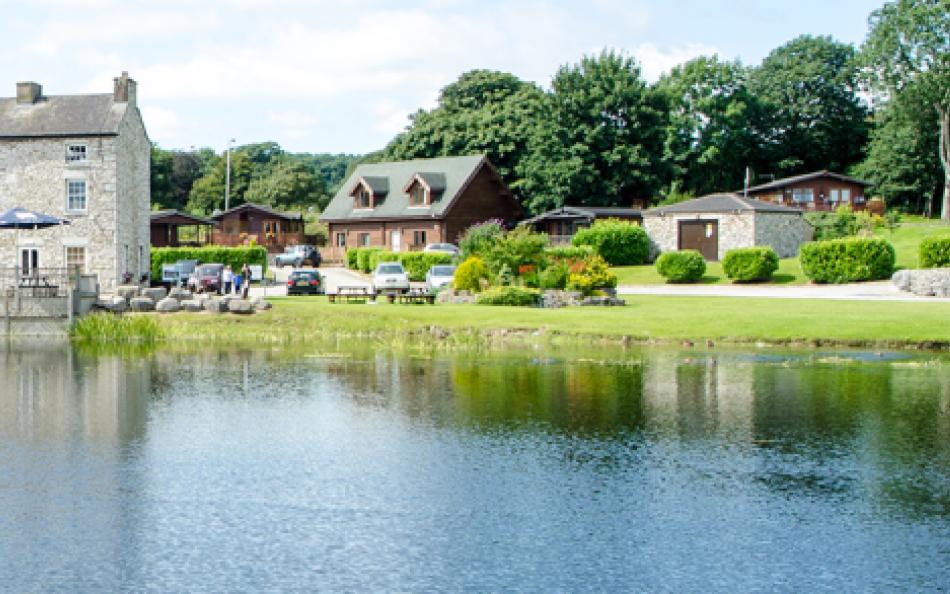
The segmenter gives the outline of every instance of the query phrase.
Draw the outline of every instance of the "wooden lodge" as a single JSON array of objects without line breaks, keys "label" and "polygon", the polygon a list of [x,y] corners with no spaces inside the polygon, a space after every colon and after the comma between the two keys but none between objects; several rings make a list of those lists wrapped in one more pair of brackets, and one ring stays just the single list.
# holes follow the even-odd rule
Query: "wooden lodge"
[{"label": "wooden lodge", "polygon": [[302,214],[281,212],[266,206],[250,203],[245,203],[223,212],[217,212],[211,216],[214,226],[211,243],[222,246],[244,246],[252,242],[265,247],[272,253],[282,252],[286,246],[305,243],[304,222]]},{"label": "wooden lodge", "polygon": [[545,212],[521,222],[520,225],[528,226],[538,232],[547,233],[551,245],[565,245],[570,244],[572,237],[578,230],[588,227],[596,220],[601,219],[614,218],[635,223],[639,225],[642,221],[642,211],[638,208],[570,206],[565,206]]},{"label": "wooden lodge", "polygon": [[174,210],[153,211],[150,216],[150,241],[152,247],[194,247],[206,245],[212,240],[213,221],[205,218]]},{"label": "wooden lodge", "polygon": [[848,206],[855,211],[864,211],[867,207],[866,188],[870,186],[869,182],[825,170],[776,180],[772,182],[751,187],[747,191],[748,197],[762,201],[800,209],[804,211],[833,211],[842,206]]}]

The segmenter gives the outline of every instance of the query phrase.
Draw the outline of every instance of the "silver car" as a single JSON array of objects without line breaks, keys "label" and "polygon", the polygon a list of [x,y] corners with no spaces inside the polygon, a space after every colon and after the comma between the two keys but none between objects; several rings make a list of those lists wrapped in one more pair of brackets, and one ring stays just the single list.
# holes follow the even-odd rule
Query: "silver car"
[{"label": "silver car", "polygon": [[453,244],[449,243],[435,243],[427,245],[424,249],[424,252],[429,253],[445,253],[453,256],[458,256],[460,252],[459,248]]},{"label": "silver car", "polygon": [[426,288],[429,292],[433,292],[451,284],[457,267],[453,265],[434,265],[427,271],[425,284]]},{"label": "silver car", "polygon": [[399,293],[408,292],[409,288],[409,277],[401,264],[396,262],[385,262],[377,265],[372,277],[372,281],[374,292],[379,293]]}]

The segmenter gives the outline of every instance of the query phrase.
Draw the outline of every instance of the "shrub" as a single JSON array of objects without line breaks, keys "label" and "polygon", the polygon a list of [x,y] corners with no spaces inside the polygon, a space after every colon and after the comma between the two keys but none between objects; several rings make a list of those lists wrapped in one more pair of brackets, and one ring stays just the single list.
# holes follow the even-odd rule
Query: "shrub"
[{"label": "shrub", "polygon": [[769,280],[774,272],[779,268],[779,258],[775,251],[770,247],[736,248],[727,252],[722,263],[724,272],[727,277],[737,282],[749,282]]},{"label": "shrub", "polygon": [[464,258],[475,256],[484,258],[497,241],[505,234],[505,227],[502,221],[493,219],[485,222],[474,225],[465,230],[459,242],[459,247]]},{"label": "shrub", "polygon": [[616,287],[618,280],[616,274],[610,271],[606,262],[601,256],[594,254],[584,261],[573,264],[569,270],[567,285],[568,289],[579,291],[586,295],[592,294],[593,290]]},{"label": "shrub", "polygon": [[481,305],[526,306],[536,306],[540,298],[539,290],[515,286],[508,286],[506,287],[498,287],[492,288],[480,294],[475,302]]},{"label": "shrub", "polygon": [[701,254],[695,250],[683,250],[674,252],[665,252],[658,257],[655,264],[658,273],[672,283],[693,283],[701,280],[706,270],[706,263]]},{"label": "shrub", "polygon": [[538,284],[541,289],[562,289],[566,288],[569,276],[567,265],[560,263],[556,263],[551,265],[540,273],[538,277]]},{"label": "shrub", "polygon": [[267,249],[261,246],[247,247],[235,247],[205,246],[203,247],[171,247],[151,248],[150,254],[151,260],[151,275],[153,279],[160,280],[163,264],[173,264],[179,260],[197,260],[201,263],[219,263],[231,266],[232,270],[239,271],[245,263],[249,265],[261,265],[266,272],[267,264]]},{"label": "shrub", "polygon": [[477,292],[481,290],[482,281],[487,281],[489,273],[487,268],[482,260],[477,257],[469,257],[458,266],[454,276],[453,285],[456,290],[467,290]]},{"label": "shrub", "polygon": [[837,283],[884,279],[889,278],[893,272],[895,260],[895,251],[890,243],[882,239],[857,238],[810,242],[802,245],[800,252],[800,260],[804,274],[813,281],[819,283]]},{"label": "shrub", "polygon": [[346,266],[348,269],[355,270],[358,268],[358,260],[359,248],[348,248],[345,253]]},{"label": "shrub", "polygon": [[544,250],[544,256],[550,262],[566,262],[583,260],[591,256],[594,252],[593,248],[588,245],[584,245],[572,246],[565,246],[549,247]]},{"label": "shrub", "polygon": [[399,254],[389,251],[379,250],[371,253],[369,257],[371,270],[375,270],[378,264],[382,262],[392,262],[399,261]]},{"label": "shrub", "polygon": [[544,251],[547,245],[547,235],[537,233],[526,227],[520,227],[496,238],[484,257],[485,264],[493,275],[499,275],[503,268],[507,267],[511,274],[517,274],[527,266],[532,266],[536,269],[541,267],[544,259]]},{"label": "shrub", "polygon": [[921,268],[950,267],[950,236],[946,237],[924,239],[920,244],[919,249],[919,260]]},{"label": "shrub", "polygon": [[645,231],[637,224],[616,219],[596,220],[591,227],[578,231],[574,236],[571,243],[575,246],[588,245],[611,265],[638,265],[646,261],[649,253],[649,239]]}]

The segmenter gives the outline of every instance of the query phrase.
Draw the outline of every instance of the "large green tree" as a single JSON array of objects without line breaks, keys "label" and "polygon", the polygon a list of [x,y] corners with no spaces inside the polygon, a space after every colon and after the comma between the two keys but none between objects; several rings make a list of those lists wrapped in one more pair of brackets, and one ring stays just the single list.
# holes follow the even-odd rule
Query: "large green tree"
[{"label": "large green tree", "polygon": [[666,99],[669,110],[669,121],[666,132],[664,158],[671,169],[670,191],[678,190],[694,195],[737,189],[742,185],[747,166],[757,170],[769,167],[762,157],[761,130],[761,107],[748,90],[746,82],[748,70],[739,63],[720,61],[717,56],[703,56],[675,67],[657,82],[656,88]]},{"label": "large green tree", "polygon": [[950,0],[895,0],[874,11],[869,19],[870,32],[862,48],[863,57],[870,68],[869,77],[879,90],[892,98],[898,97],[906,104],[916,103],[921,109],[931,109],[937,118],[933,133],[937,138],[937,157],[944,171],[941,217],[950,221]]},{"label": "large green tree", "polygon": [[254,178],[250,183],[244,196],[245,201],[268,205],[279,208],[300,208],[305,209],[311,207],[322,210],[329,201],[324,180],[304,164],[295,160],[290,160],[286,163],[279,164],[267,174]]},{"label": "large green tree", "polygon": [[854,46],[834,41],[831,37],[804,35],[772,51],[750,75],[749,89],[769,111],[764,141],[775,174],[785,175],[820,169],[842,171],[861,161],[868,136],[868,112],[859,97],[859,78]]},{"label": "large green tree", "polygon": [[656,195],[665,176],[662,156],[667,112],[662,96],[650,88],[643,79],[638,64],[632,59],[614,52],[604,52],[599,55],[583,57],[580,63],[561,67],[554,78],[544,117],[535,129],[529,159],[521,164],[526,192],[530,197],[529,208],[535,212],[567,203],[581,205],[629,205],[634,198],[649,199]]},{"label": "large green tree", "polygon": [[194,151],[165,150],[153,144],[151,158],[151,199],[154,208],[185,209],[189,194],[194,183],[202,174],[202,165],[203,153]]},{"label": "large green tree", "polygon": [[522,81],[512,74],[486,70],[475,70],[463,74],[441,91],[437,107],[429,111],[421,110],[411,116],[411,123],[408,129],[394,138],[380,154],[373,156],[378,160],[397,160],[478,154],[485,154],[518,198],[524,200],[521,165],[527,154],[529,140],[540,117],[544,104],[544,93],[536,85]]}]

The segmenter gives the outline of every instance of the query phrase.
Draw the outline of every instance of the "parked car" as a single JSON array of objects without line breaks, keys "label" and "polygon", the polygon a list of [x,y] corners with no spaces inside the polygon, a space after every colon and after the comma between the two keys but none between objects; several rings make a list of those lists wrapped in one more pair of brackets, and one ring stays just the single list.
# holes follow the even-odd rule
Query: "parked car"
[{"label": "parked car", "polygon": [[285,247],[285,252],[275,255],[275,265],[279,267],[288,266],[292,266],[296,268],[306,265],[317,267],[321,264],[321,256],[318,249],[312,245],[294,245]]},{"label": "parked car", "polygon": [[426,289],[431,292],[436,291],[452,283],[457,266],[449,265],[437,265],[431,267],[426,274]]},{"label": "parked car", "polygon": [[385,262],[377,265],[372,277],[372,285],[376,293],[400,293],[409,291],[409,278],[401,263],[391,262]]},{"label": "parked car", "polygon": [[189,278],[198,264],[198,260],[180,260],[172,264],[164,264],[162,267],[162,283],[172,286],[187,283]]},{"label": "parked car", "polygon": [[222,280],[224,265],[215,263],[198,265],[192,274],[189,278],[188,285],[191,290],[196,293],[209,292],[220,292],[222,287]]},{"label": "parked car", "polygon": [[287,285],[287,295],[314,295],[325,294],[325,287],[324,280],[318,271],[314,270],[295,270],[288,276]]},{"label": "parked car", "polygon": [[424,252],[430,253],[432,252],[449,254],[453,256],[458,256],[460,252],[459,248],[453,244],[449,243],[436,243],[427,245],[424,249]]}]

